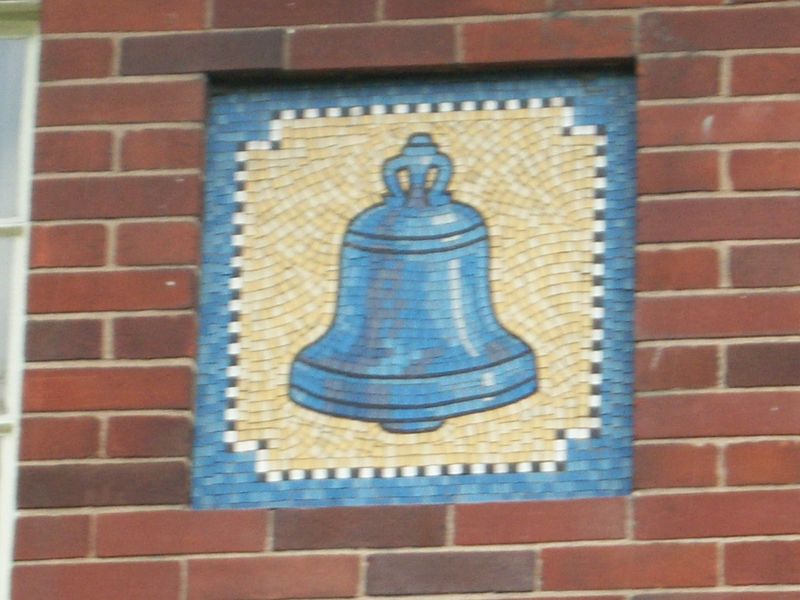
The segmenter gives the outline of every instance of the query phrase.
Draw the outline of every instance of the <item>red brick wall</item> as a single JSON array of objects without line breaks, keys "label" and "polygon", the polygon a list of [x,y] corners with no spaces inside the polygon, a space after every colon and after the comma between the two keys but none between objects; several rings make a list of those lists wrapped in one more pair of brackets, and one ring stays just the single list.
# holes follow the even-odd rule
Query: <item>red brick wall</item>
[{"label": "red brick wall", "polygon": [[[43,40],[34,191],[28,337],[14,586],[13,600],[234,600],[501,592],[510,597],[664,600],[771,600],[800,598],[800,193],[800,26],[800,4],[735,0],[43,0]],[[635,494],[626,498],[512,504],[308,510],[194,512],[187,510],[206,89],[205,73],[233,71],[307,74],[338,70],[407,70],[581,65],[609,61],[635,65],[639,83],[639,232]]]}]

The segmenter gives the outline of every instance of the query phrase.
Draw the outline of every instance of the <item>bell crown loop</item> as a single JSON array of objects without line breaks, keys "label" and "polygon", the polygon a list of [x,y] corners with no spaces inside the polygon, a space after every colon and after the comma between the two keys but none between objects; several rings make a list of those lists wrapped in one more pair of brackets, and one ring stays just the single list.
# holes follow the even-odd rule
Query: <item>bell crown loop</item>
[{"label": "bell crown loop", "polygon": [[[440,152],[429,134],[415,133],[410,136],[400,155],[390,158],[384,163],[382,171],[384,181],[389,192],[384,199],[387,205],[394,208],[409,206],[417,207],[432,206],[441,206],[451,202],[451,197],[447,190],[452,174],[452,162],[446,154]],[[403,189],[398,175],[403,171],[407,171],[409,176],[409,187],[407,191]],[[426,188],[429,171],[436,169],[436,176],[430,187]]]}]

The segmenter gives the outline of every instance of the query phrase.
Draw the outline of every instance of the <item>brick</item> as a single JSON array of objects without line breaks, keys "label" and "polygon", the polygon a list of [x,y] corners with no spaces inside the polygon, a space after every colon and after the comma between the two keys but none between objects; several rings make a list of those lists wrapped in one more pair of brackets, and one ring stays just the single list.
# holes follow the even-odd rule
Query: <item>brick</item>
[{"label": "brick", "polygon": [[640,194],[663,194],[698,191],[711,191],[717,189],[719,183],[718,176],[718,153],[711,151],[695,151],[691,152],[663,152],[639,154],[638,159],[638,189]]},{"label": "brick", "polygon": [[199,177],[182,175],[178,176],[121,176],[102,178],[50,179],[34,181],[32,210],[34,220],[66,219],[110,218],[199,215],[202,203],[202,187]]},{"label": "brick", "polygon": [[611,499],[570,500],[560,501],[480,504],[466,504],[456,506],[455,528],[455,543],[460,544],[507,544],[577,540],[611,539],[625,537],[625,506],[623,500]]},{"label": "brick", "polygon": [[189,457],[191,453],[191,442],[192,426],[188,418],[180,416],[121,416],[109,418],[106,452],[109,457]]},{"label": "brick", "polygon": [[47,81],[90,78],[102,78],[111,75],[113,55],[113,41],[108,38],[85,38],[81,39],[47,39],[42,41],[41,50],[40,71],[39,76],[42,81]]},{"label": "brick", "polygon": [[89,551],[90,517],[86,515],[61,515],[59,516],[37,516],[19,517],[16,522],[16,532],[14,540],[14,560],[37,560],[63,558],[76,558],[88,556]]},{"label": "brick", "polygon": [[640,539],[671,539],[759,535],[772,535],[796,533],[800,532],[800,511],[796,510],[800,496],[800,491],[771,491],[700,493],[638,497],[634,499],[635,517],[635,538]]},{"label": "brick", "polygon": [[789,484],[800,483],[800,442],[777,440],[761,442],[747,442],[728,445],[725,451],[726,477],[728,485]]},{"label": "brick", "polygon": [[211,559],[189,560],[188,583],[188,600],[228,600],[232,598],[256,598],[264,600],[353,597],[357,595],[358,581],[358,557],[346,555],[316,555],[306,556]]},{"label": "brick", "polygon": [[715,5],[723,4],[723,0],[553,0],[552,10],[588,10],[628,8],[688,6]]},{"label": "brick", "polygon": [[724,102],[705,104],[677,104],[639,107],[638,122],[639,143],[642,147],[743,142],[795,141],[800,135],[800,122],[796,119],[800,106],[800,101],[764,101],[760,102]]},{"label": "brick", "polygon": [[688,98],[694,97],[714,96],[718,93],[720,60],[718,57],[702,56],[683,56],[666,58],[643,58],[637,63],[638,71],[638,95],[640,99]]},{"label": "brick", "polygon": [[717,485],[717,448],[710,444],[698,445],[671,443],[667,444],[657,444],[639,445],[634,448],[634,489],[670,488],[675,487],[700,487]]},{"label": "brick", "polygon": [[729,346],[727,350],[727,384],[732,387],[744,387],[794,385],[800,384],[800,343],[760,343],[756,344],[742,344]]},{"label": "brick", "polygon": [[741,592],[728,591],[719,593],[707,592],[685,592],[642,594],[637,594],[632,597],[632,600],[796,600],[795,592]]},{"label": "brick", "polygon": [[376,0],[305,0],[301,2],[293,2],[289,0],[215,0],[213,11],[213,23],[215,27],[226,28],[269,26],[290,26],[297,25],[351,23],[374,21],[376,14]]},{"label": "brick", "polygon": [[784,392],[726,392],[709,394],[686,394],[636,399],[636,418],[635,425],[636,437],[640,439],[723,436],[800,434],[800,393]]},{"label": "brick", "polygon": [[153,222],[124,223],[117,228],[117,247],[116,260],[118,264],[126,265],[198,264],[200,256],[200,232],[197,224],[193,222]]},{"label": "brick", "polygon": [[794,541],[771,541],[729,544],[725,546],[725,582],[732,585],[785,584],[800,583],[800,542]]},{"label": "brick", "polygon": [[637,233],[639,242],[676,242],[759,239],[771,238],[778,239],[800,237],[800,196],[793,197],[651,201],[638,204],[638,222]]},{"label": "brick", "polygon": [[205,86],[201,79],[152,83],[115,83],[72,85],[40,88],[38,99],[38,126],[75,125],[85,125],[97,123],[107,123],[111,124],[184,121],[191,122],[203,122],[205,115]]},{"label": "brick", "polygon": [[103,266],[106,261],[106,227],[98,224],[82,224],[78,225],[55,225],[51,226],[37,225],[32,230],[30,253],[29,259],[31,268],[54,267],[74,267]]},{"label": "brick", "polygon": [[684,289],[715,288],[720,284],[719,257],[717,250],[712,248],[688,248],[690,249],[670,250],[642,251],[637,253],[636,267],[637,271],[636,279],[637,290],[644,291],[679,290]]},{"label": "brick", "polygon": [[20,565],[13,571],[12,597],[16,600],[107,600],[178,600],[180,588],[180,564],[176,561],[127,563],[111,562],[76,564]]},{"label": "brick", "polygon": [[24,405],[27,412],[49,412],[54,411],[148,409],[183,409],[191,407],[192,373],[187,367],[120,367],[112,368],[34,369],[30,369],[25,373]]},{"label": "brick", "polygon": [[196,326],[195,317],[188,315],[183,315],[172,317],[148,317],[115,319],[114,324],[114,355],[118,358],[149,358],[194,357],[196,350]]},{"label": "brick", "polygon": [[243,510],[231,511],[197,511],[169,510],[168,511],[136,512],[99,515],[97,519],[97,555],[101,557],[146,556],[224,552],[257,552],[265,549],[267,530],[266,511]]},{"label": "brick", "polygon": [[383,548],[437,546],[443,545],[445,541],[445,524],[446,512],[444,506],[383,506],[379,507],[355,507],[308,510],[280,510],[275,513],[274,547],[278,550],[345,548]]},{"label": "brick", "polygon": [[98,272],[73,272],[34,274],[29,278],[28,310],[32,313],[49,313],[70,312],[192,308],[195,301],[195,273],[188,269],[161,269],[157,270],[137,270]]},{"label": "brick", "polygon": [[548,8],[548,0],[448,0],[433,2],[429,0],[387,0],[384,7],[384,14],[386,19],[423,19],[468,16],[517,14],[545,12]]},{"label": "brick", "polygon": [[375,554],[368,557],[366,587],[368,595],[392,595],[531,591],[534,585],[533,578],[535,554],[529,551],[495,551],[491,552],[459,552]]},{"label": "brick", "polygon": [[183,30],[200,29],[204,27],[205,5],[204,0],[137,0],[134,4],[124,0],[106,0],[87,10],[83,0],[52,0],[43,5],[41,18],[42,30],[47,33],[108,32],[172,30]]},{"label": "brick", "polygon": [[765,287],[792,286],[800,284],[800,244],[775,244],[732,247],[730,257],[731,283],[736,287]]},{"label": "brick", "polygon": [[122,43],[120,71],[122,75],[139,75],[201,73],[240,70],[274,70],[283,67],[284,32],[277,30],[258,31],[209,32],[125,38]]},{"label": "brick", "polygon": [[730,158],[730,175],[734,188],[738,190],[768,190],[795,189],[800,186],[800,150],[792,149],[760,149],[756,150],[737,150],[732,152]]},{"label": "brick", "polygon": [[737,56],[732,58],[731,90],[733,95],[767,94],[796,93],[800,92],[800,54],[759,54],[748,56]]},{"label": "brick", "polygon": [[35,155],[35,169],[37,173],[50,172],[75,172],[106,171],[111,169],[111,152],[112,136],[110,132],[100,131],[91,131],[79,132],[72,131],[68,132],[40,132],[36,134]]},{"label": "brick", "polygon": [[57,417],[33,418],[25,417],[22,422],[20,448],[20,460],[44,460],[90,458],[98,456],[99,444],[100,422],[94,417]]},{"label": "brick", "polygon": [[205,143],[203,131],[199,129],[150,129],[127,132],[122,141],[122,168],[126,170],[149,169],[191,168],[202,169],[204,164],[204,147]]},{"label": "brick", "polygon": [[547,590],[592,590],[599,589],[693,587],[714,586],[716,579],[716,550],[713,544],[638,544],[621,546],[545,548],[542,552],[542,589]]},{"label": "brick", "polygon": [[294,70],[323,70],[353,68],[400,67],[407,68],[424,66],[453,64],[456,60],[455,47],[455,31],[453,27],[444,25],[425,26],[392,26],[298,30],[290,38],[290,67]]},{"label": "brick", "polygon": [[683,12],[651,12],[642,16],[640,46],[642,52],[682,52],[747,48],[771,48],[788,47],[800,45],[800,30],[793,25],[800,19],[800,9],[793,7],[771,7],[749,10],[714,10]]},{"label": "brick", "polygon": [[794,334],[800,331],[800,295],[763,293],[714,296],[644,298],[637,301],[636,334],[639,340],[711,337]]},{"label": "brick", "polygon": [[100,358],[102,354],[102,322],[98,320],[80,319],[78,320],[61,320],[29,321],[27,325],[25,350],[27,361],[94,359]]},{"label": "brick", "polygon": [[187,465],[182,461],[168,462],[155,462],[91,464],[22,465],[19,470],[18,501],[20,508],[50,508],[96,506],[184,504],[189,502],[189,481]]},{"label": "brick", "polygon": [[634,25],[631,19],[622,17],[561,18],[536,19],[464,24],[463,28],[464,62],[471,64],[504,63],[593,59],[628,58],[633,56],[633,37]]},{"label": "brick", "polygon": [[718,367],[717,348],[712,346],[688,347],[672,346],[674,347],[640,348],[636,350],[636,376],[635,383],[637,391],[649,391],[675,389],[699,389],[717,386],[717,375]]}]

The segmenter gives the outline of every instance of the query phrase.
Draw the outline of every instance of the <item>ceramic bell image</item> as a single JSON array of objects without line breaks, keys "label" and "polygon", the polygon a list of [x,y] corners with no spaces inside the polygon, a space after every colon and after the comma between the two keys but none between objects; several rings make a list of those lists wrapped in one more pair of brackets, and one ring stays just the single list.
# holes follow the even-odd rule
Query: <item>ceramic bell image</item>
[{"label": "ceramic bell image", "polygon": [[387,189],[384,199],[352,219],[343,240],[340,259],[338,299],[333,323],[323,336],[300,351],[291,365],[290,399],[299,405],[328,415],[377,423],[386,431],[398,433],[433,431],[449,418],[499,408],[530,396],[538,389],[534,353],[526,343],[502,327],[494,313],[489,284],[489,232],[478,210],[452,199],[448,189],[453,165],[428,134],[411,134],[401,154],[384,162],[382,175]]}]

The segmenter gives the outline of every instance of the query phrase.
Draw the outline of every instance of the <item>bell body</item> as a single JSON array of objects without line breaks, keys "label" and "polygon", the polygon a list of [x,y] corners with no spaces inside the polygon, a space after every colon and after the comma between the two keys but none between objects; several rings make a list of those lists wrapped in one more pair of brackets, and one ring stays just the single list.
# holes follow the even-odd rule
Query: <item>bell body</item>
[{"label": "bell body", "polygon": [[334,322],[319,340],[303,349],[293,361],[289,396],[299,405],[334,416],[380,423],[385,430],[401,433],[436,430],[446,418],[501,407],[531,395],[536,389],[536,372],[533,352],[525,343],[499,325],[491,303],[488,275],[489,259],[488,233],[479,212],[466,205],[448,200],[442,203],[388,202],[371,207],[351,221],[341,252],[339,293]]}]

